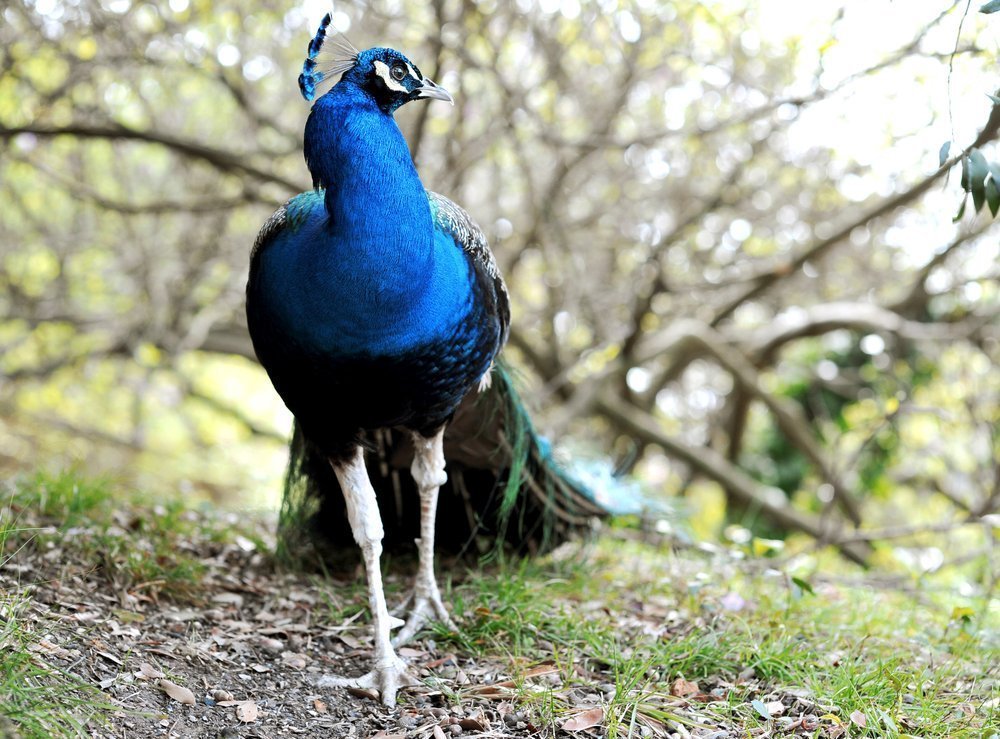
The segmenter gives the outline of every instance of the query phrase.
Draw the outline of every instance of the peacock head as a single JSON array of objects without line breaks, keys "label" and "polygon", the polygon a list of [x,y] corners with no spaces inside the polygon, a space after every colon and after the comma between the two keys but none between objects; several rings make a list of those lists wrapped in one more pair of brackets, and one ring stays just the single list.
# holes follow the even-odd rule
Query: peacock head
[{"label": "peacock head", "polygon": [[391,113],[407,102],[419,99],[439,99],[455,104],[452,97],[446,90],[422,75],[418,67],[407,59],[403,54],[393,49],[380,47],[359,51],[341,36],[337,37],[334,47],[334,59],[324,70],[320,68],[319,56],[321,51],[326,51],[327,39],[326,31],[332,17],[328,13],[323,19],[316,34],[310,42],[307,55],[299,81],[301,93],[307,101],[314,100],[318,83],[332,76],[342,74],[341,83],[353,84],[368,93],[385,112]]}]

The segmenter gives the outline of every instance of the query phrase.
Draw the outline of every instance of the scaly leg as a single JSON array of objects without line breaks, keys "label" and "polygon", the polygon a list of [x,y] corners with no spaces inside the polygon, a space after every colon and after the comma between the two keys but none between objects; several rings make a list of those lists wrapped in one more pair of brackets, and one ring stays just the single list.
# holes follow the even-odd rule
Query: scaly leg
[{"label": "scaly leg", "polygon": [[406,623],[393,642],[397,646],[408,642],[424,624],[431,614],[451,628],[456,628],[442,601],[434,573],[434,544],[436,511],[439,487],[447,481],[443,451],[443,428],[430,439],[417,433],[413,433],[414,455],[411,472],[417,484],[421,507],[420,538],[416,540],[419,556],[418,572],[411,597],[411,609]]},{"label": "scaly leg", "polygon": [[396,655],[390,640],[390,629],[393,621],[387,611],[379,563],[384,533],[375,493],[367,474],[362,448],[358,447],[353,458],[344,464],[332,464],[345,498],[349,521],[355,539],[362,551],[367,578],[370,610],[372,614],[374,634],[374,670],[358,678],[324,677],[319,682],[319,687],[351,687],[378,689],[383,704],[391,708],[395,706],[397,692],[400,687],[417,684],[416,680],[408,674],[405,663]]}]

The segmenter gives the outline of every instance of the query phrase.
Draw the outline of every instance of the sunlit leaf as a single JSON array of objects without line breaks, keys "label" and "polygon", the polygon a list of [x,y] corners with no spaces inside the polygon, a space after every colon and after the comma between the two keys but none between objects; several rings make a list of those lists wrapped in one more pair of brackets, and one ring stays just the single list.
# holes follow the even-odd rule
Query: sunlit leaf
[{"label": "sunlit leaf", "polygon": [[883,709],[876,709],[878,714],[886,728],[893,733],[898,733],[899,730],[897,726],[890,716]]},{"label": "sunlit leaf", "polygon": [[754,555],[758,557],[773,555],[783,550],[785,545],[783,541],[775,539],[770,539],[755,537],[752,542],[751,548]]},{"label": "sunlit leaf", "polygon": [[969,186],[969,190],[973,198],[974,212],[977,214],[985,202],[985,181],[986,177],[989,173],[989,168],[985,158],[981,151],[977,149],[973,149],[968,157],[969,161],[969,170],[968,174]]},{"label": "sunlit leaf", "polygon": [[951,145],[951,141],[946,141],[941,145],[939,152],[939,167],[943,166],[947,160],[950,151]]},{"label": "sunlit leaf", "polygon": [[809,582],[801,578],[795,577],[790,578],[794,584],[803,591],[808,593],[811,595],[815,595],[814,589]]},{"label": "sunlit leaf", "polygon": [[973,618],[976,614],[975,610],[966,606],[956,606],[951,613],[951,620],[956,621],[960,620],[967,621]]},{"label": "sunlit leaf", "polygon": [[953,222],[957,222],[961,220],[964,215],[966,207],[967,202],[967,198],[964,198],[957,214],[953,218]]},{"label": "sunlit leaf", "polygon": [[991,174],[985,185],[985,195],[986,201],[992,216],[995,218],[1000,210],[1000,188],[998,188],[997,182]]}]

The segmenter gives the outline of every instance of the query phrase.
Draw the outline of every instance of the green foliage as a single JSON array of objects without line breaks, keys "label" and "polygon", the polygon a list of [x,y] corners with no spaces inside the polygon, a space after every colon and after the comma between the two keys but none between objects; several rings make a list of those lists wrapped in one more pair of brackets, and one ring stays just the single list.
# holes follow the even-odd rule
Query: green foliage
[{"label": "green foliage", "polygon": [[[961,172],[960,185],[966,194],[954,219],[957,223],[964,216],[970,194],[973,205],[973,215],[978,214],[984,205],[987,205],[992,217],[996,217],[1000,211],[1000,162],[988,161],[982,151],[977,148],[971,148],[961,159]],[[942,146],[942,156],[946,157],[950,141]],[[1000,99],[990,95],[995,105],[1000,105]]]}]

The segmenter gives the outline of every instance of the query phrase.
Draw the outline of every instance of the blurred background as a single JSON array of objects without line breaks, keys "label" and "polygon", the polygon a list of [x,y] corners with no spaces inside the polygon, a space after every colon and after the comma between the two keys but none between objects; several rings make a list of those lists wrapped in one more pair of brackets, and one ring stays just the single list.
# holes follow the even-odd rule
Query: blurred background
[{"label": "blurred background", "polygon": [[953,157],[976,140],[988,154],[998,125],[991,118],[1000,22],[963,2],[932,1],[656,0],[375,0],[369,3],[269,0],[13,0],[0,20],[0,475],[73,467],[158,493],[210,498],[231,506],[277,506],[291,420],[253,357],[242,308],[248,254],[258,228],[278,204],[311,184],[300,152],[307,109],[295,84],[308,41],[325,11],[356,46],[393,45],[454,94],[457,104],[407,105],[397,116],[426,185],[464,205],[487,232],[512,292],[514,315],[508,358],[518,369],[540,427],[575,459],[607,458],[656,494],[682,501],[697,536],[763,540],[762,548],[830,543],[852,557],[917,575],[959,564],[962,572],[989,574],[1000,505],[999,235],[986,208],[953,221],[963,195],[958,168],[937,169],[943,143]]}]

